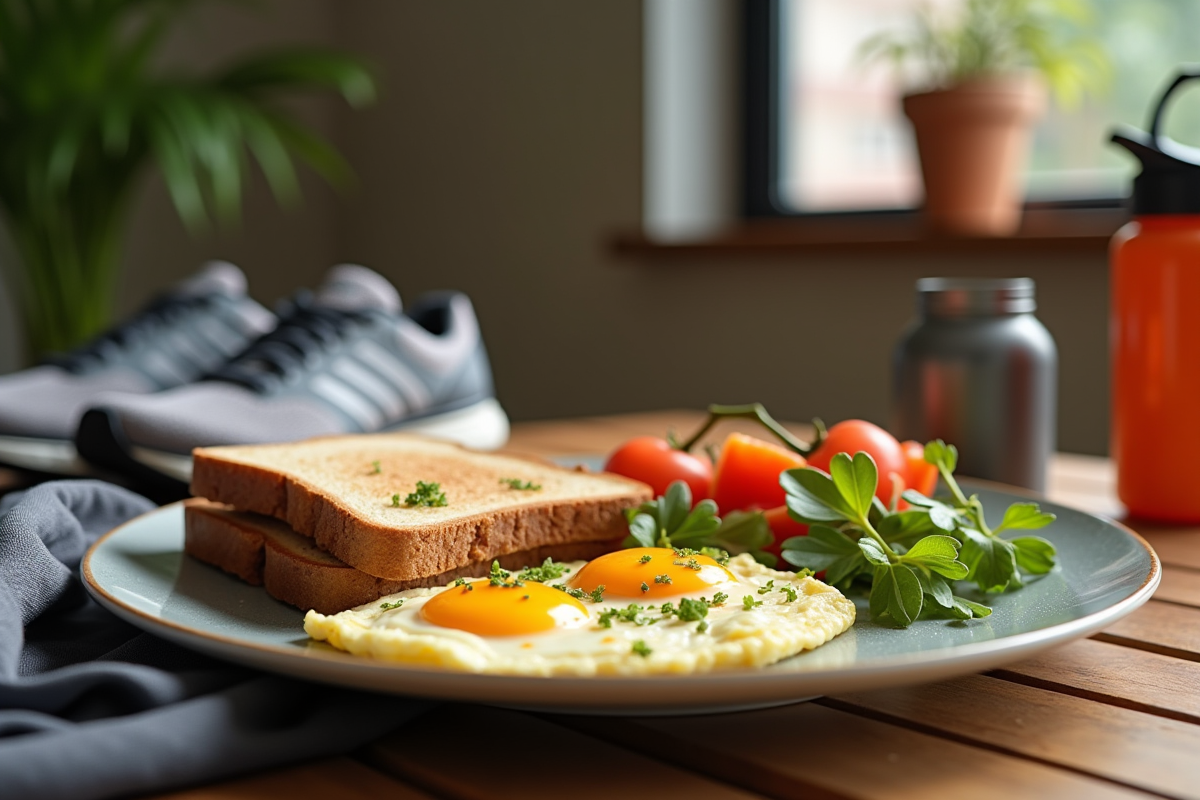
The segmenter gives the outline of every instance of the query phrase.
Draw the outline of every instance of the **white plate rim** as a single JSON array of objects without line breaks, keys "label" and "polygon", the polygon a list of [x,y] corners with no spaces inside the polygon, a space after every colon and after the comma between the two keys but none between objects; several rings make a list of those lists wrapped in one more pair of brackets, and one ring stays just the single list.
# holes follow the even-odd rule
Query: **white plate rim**
[{"label": "white plate rim", "polygon": [[82,560],[81,571],[86,589],[99,604],[136,627],[193,650],[260,669],[324,683],[389,693],[447,700],[471,701],[570,713],[633,714],[672,714],[738,710],[797,702],[816,696],[932,682],[1000,667],[1101,630],[1146,603],[1162,579],[1161,563],[1155,551],[1137,532],[1112,519],[1080,511],[1122,531],[1148,554],[1151,568],[1140,586],[1127,597],[1086,616],[1040,629],[947,648],[915,652],[907,658],[825,671],[728,670],[691,675],[635,677],[540,677],[489,675],[433,670],[381,662],[334,651],[302,650],[214,633],[155,616],[118,598],[98,580],[92,569],[91,558],[128,527],[181,506],[183,501],[154,509],[107,532],[90,547]]}]

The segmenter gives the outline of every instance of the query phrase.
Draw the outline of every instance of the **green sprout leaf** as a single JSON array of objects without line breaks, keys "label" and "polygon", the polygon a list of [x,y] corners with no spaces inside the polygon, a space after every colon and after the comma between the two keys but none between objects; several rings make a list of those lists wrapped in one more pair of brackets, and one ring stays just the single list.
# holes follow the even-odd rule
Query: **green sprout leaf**
[{"label": "green sprout leaf", "polygon": [[1046,512],[1042,512],[1037,503],[1017,503],[1010,506],[1006,511],[1000,526],[995,529],[994,534],[1006,529],[1039,529],[1053,522],[1056,518],[1054,514]]},{"label": "green sprout leaf", "polygon": [[854,517],[866,517],[871,509],[878,481],[878,472],[873,458],[865,452],[858,452],[852,458],[844,453],[838,453],[831,459],[830,470],[831,480],[850,510],[854,512]]},{"label": "green sprout leaf", "polygon": [[964,537],[961,559],[969,568],[967,579],[977,582],[983,592],[1002,592],[1014,581],[1019,582],[1014,547],[1005,540],[988,536],[972,529],[965,528],[960,530]]},{"label": "green sprout leaf", "polygon": [[1009,542],[1014,549],[1016,561],[1019,568],[1031,574],[1038,575],[1050,572],[1056,564],[1056,549],[1050,542],[1040,537],[1032,536],[1014,538]]}]

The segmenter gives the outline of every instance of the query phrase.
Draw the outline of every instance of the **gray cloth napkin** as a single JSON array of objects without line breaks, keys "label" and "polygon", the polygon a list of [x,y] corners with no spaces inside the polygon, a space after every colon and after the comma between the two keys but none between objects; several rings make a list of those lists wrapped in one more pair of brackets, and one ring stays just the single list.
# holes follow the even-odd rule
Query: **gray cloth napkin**
[{"label": "gray cloth napkin", "polygon": [[100,798],[206,782],[257,769],[348,751],[380,736],[429,708],[425,702],[342,689],[257,673],[196,654],[139,631],[98,606],[87,596],[78,576],[79,561],[88,547],[109,529],[154,507],[148,500],[123,489],[96,481],[59,481],[0,499],[0,796],[16,798]]}]

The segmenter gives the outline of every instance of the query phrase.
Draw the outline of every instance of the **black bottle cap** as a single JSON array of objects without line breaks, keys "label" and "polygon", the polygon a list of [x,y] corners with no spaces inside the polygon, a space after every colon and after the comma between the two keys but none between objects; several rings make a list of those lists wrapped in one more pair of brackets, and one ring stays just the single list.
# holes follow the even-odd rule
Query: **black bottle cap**
[{"label": "black bottle cap", "polygon": [[1170,96],[1184,83],[1200,78],[1200,69],[1190,68],[1179,72],[1162,95],[1155,109],[1149,134],[1127,126],[1117,127],[1110,140],[1130,151],[1141,162],[1142,170],[1133,180],[1132,211],[1135,215],[1160,214],[1200,214],[1200,149],[1181,144],[1160,133],[1165,107]]}]

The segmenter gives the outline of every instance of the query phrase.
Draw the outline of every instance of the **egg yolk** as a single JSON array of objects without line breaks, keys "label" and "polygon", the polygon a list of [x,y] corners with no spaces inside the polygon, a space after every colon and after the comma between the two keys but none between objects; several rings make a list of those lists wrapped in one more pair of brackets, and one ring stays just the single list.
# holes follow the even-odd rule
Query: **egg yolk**
[{"label": "egg yolk", "polygon": [[432,597],[422,606],[420,613],[425,620],[437,626],[465,631],[483,636],[507,636],[537,633],[560,627],[571,627],[585,623],[588,618],[588,611],[578,600],[561,591],[539,583],[528,581],[522,586],[495,586],[484,580],[452,587]]},{"label": "egg yolk", "polygon": [[586,564],[570,582],[571,586],[590,592],[603,584],[605,597],[640,598],[661,598],[706,591],[712,586],[738,580],[733,574],[710,557],[701,555],[677,555],[674,550],[666,548],[631,548],[610,553],[597,558]]}]

